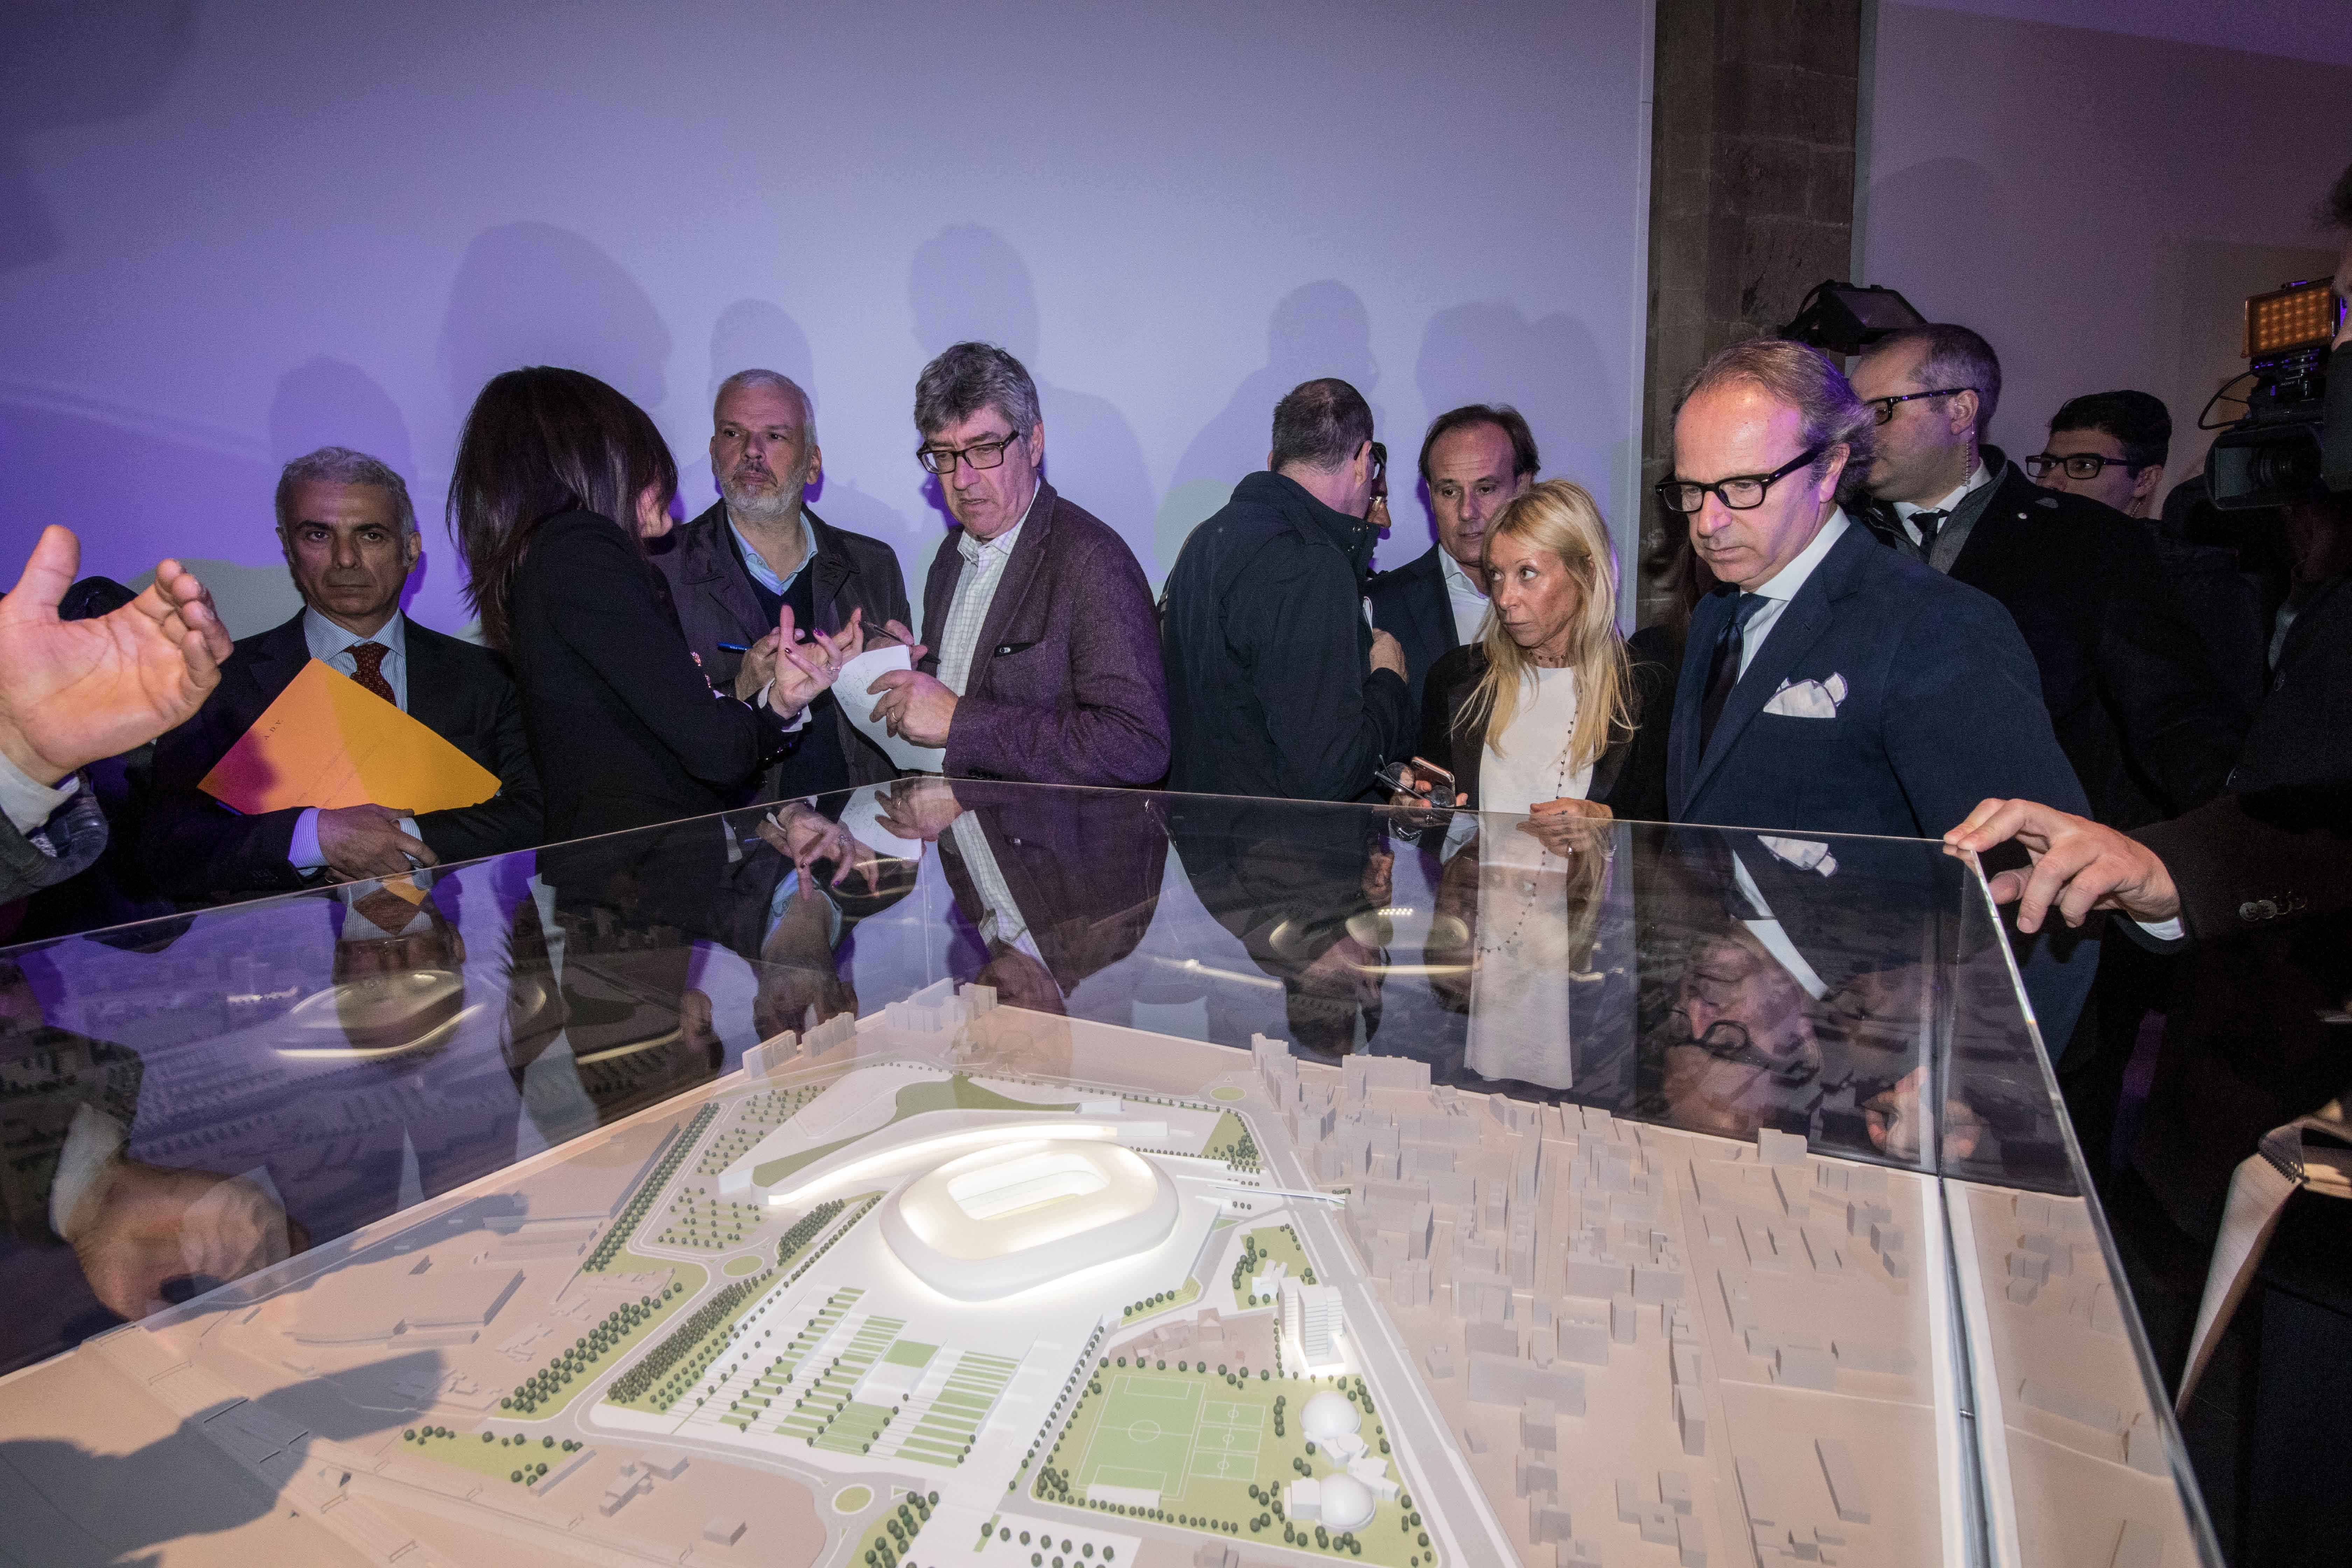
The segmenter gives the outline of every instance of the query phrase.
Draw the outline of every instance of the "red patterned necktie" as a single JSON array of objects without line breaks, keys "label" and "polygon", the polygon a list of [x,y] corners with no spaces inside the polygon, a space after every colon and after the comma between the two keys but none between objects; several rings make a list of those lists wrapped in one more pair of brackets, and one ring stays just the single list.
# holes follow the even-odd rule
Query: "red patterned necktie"
[{"label": "red patterned necktie", "polygon": [[361,687],[388,702],[397,703],[393,689],[381,672],[382,662],[390,651],[385,645],[370,641],[352,646],[350,650],[355,659],[356,667],[353,678]]}]

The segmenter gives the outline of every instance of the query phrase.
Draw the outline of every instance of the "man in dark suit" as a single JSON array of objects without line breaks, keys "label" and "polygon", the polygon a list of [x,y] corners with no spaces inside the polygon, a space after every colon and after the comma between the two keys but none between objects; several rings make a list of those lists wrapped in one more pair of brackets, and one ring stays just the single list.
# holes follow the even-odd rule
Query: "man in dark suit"
[{"label": "man in dark suit", "polygon": [[[413,510],[401,477],[376,459],[345,448],[325,447],[287,464],[277,489],[278,532],[305,611],[277,628],[239,640],[223,667],[221,682],[194,717],[162,738],[155,752],[153,800],[142,837],[160,888],[184,902],[220,902],[297,889],[320,880],[392,876],[423,866],[531,847],[541,838],[541,795],[514,684],[488,650],[415,625],[400,609],[400,595],[422,551]],[[200,791],[197,784],[313,658],[322,660],[426,725],[500,780],[497,794],[476,805],[406,816],[404,803],[373,803],[336,809],[296,808],[241,816]]]},{"label": "man in dark suit", "polygon": [[1532,485],[1540,464],[1537,446],[1524,417],[1509,405],[1470,405],[1450,410],[1431,422],[1418,460],[1438,539],[1430,550],[1402,567],[1374,575],[1367,589],[1374,625],[1396,637],[1404,651],[1413,707],[1407,736],[1420,734],[1419,712],[1428,671],[1441,656],[1476,638],[1487,607],[1482,549],[1488,519]]},{"label": "man in dark suit", "polygon": [[[2032,657],[2007,614],[1991,598],[1888,550],[1847,518],[1837,499],[1850,468],[1868,462],[1874,419],[1838,369],[1814,349],[1778,340],[1752,340],[1720,352],[1691,381],[1675,419],[1675,472],[1657,488],[1668,507],[1688,514],[1694,548],[1722,584],[1695,609],[1669,741],[1669,807],[1675,821],[1734,825],[1774,835],[1835,833],[1934,838],[1990,795],[2017,795],[1995,781],[2027,781],[2079,813],[2086,804],[2044,711]],[[2089,986],[2088,955],[2068,962],[2037,944],[2023,959],[2029,993],[2052,1043],[2066,1039]],[[1779,837],[1769,857],[1740,864],[1748,888],[1761,889],[1788,864],[1809,877],[1837,858]]]},{"label": "man in dark suit", "polygon": [[[1169,730],[1156,618],[1143,573],[1122,538],[1042,479],[1045,433],[1034,382],[1014,356],[995,346],[969,342],[952,346],[924,367],[916,390],[915,422],[923,444],[919,454],[960,526],[939,548],[926,578],[923,647],[914,670],[887,672],[874,684],[875,710],[896,733],[920,745],[943,747],[946,774],[1066,784],[1140,786],[1159,781],[1169,766]],[[884,628],[911,642],[904,624]]]},{"label": "man in dark suit", "polygon": [[1864,480],[1876,502],[1871,525],[1894,548],[1996,598],[2010,613],[2033,655],[2050,721],[2099,822],[2129,828],[2189,810],[2221,792],[2243,726],[2215,675],[2201,636],[2164,574],[2149,527],[2085,496],[2043,489],[1982,439],[1999,401],[2000,368],[1989,344],[1964,326],[1933,325],[1894,333],[1874,342],[1854,368],[1853,388],[1876,413],[1875,452]]},{"label": "man in dark suit", "polygon": [[[667,548],[653,556],[670,590],[682,630],[711,681],[751,701],[773,674],[778,613],[790,604],[796,627],[838,635],[855,609],[870,635],[911,615],[896,552],[877,539],[832,527],[804,505],[804,491],[823,472],[812,406],[803,388],[777,372],[751,368],[728,377],[716,396],[709,460],[721,500],[671,535]],[[763,801],[797,797],[889,780],[897,772],[880,748],[855,729],[835,694],[828,689],[817,697],[793,749],[768,770],[758,795]]]}]

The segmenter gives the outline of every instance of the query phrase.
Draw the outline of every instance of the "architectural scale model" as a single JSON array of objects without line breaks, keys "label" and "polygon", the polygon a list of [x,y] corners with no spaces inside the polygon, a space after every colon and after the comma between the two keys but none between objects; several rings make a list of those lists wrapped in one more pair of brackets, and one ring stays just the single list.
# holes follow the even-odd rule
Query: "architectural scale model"
[{"label": "architectural scale model", "polygon": [[[15,1560],[48,1565],[143,1545],[167,1562],[442,1564],[730,1563],[899,1568],[1239,1568],[1243,1564],[1598,1568],[1821,1563],[1898,1568],[1965,1560],[1950,1310],[1938,1284],[1946,1207],[1919,1175],[1815,1154],[1790,1136],[1743,1145],[1564,1107],[1453,1092],[1399,1058],[1307,1064],[1264,1037],[1248,1052],[1024,1012],[941,984],[862,1022],[769,1042],[734,1076],[0,1384],[0,1441],[53,1462],[0,1468]],[[2081,1204],[1986,1189],[1969,1193],[1955,1246],[1996,1382],[2005,1514],[1987,1525],[2031,1562],[2145,1568],[2195,1560]],[[157,1533],[202,1496],[205,1531]]]}]

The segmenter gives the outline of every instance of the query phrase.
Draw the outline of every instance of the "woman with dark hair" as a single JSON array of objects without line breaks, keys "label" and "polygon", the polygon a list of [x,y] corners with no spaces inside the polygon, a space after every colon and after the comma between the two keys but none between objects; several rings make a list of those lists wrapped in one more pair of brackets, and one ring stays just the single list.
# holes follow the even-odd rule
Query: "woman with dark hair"
[{"label": "woman with dark hair", "polygon": [[538,365],[499,374],[484,386],[466,421],[448,495],[447,525],[468,563],[467,595],[488,642],[511,661],[545,794],[547,837],[552,842],[714,813],[730,805],[732,793],[788,747],[809,703],[864,647],[856,613],[840,636],[796,643],[791,608],[782,613],[772,679],[753,702],[711,689],[681,632],[662,579],[645,556],[641,540],[667,531],[677,477],[672,458],[649,416],[614,389],[581,372]]}]

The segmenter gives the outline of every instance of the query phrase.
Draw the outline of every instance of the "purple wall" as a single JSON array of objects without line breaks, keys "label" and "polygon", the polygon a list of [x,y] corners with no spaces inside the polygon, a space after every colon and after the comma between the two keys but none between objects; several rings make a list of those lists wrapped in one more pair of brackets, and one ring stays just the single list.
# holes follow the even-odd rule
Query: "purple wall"
[{"label": "purple wall", "polygon": [[[708,395],[728,371],[762,363],[813,388],[827,471],[817,510],[897,545],[914,580],[944,525],[912,460],[911,381],[927,355],[965,335],[999,340],[1025,359],[1044,388],[1050,476],[1125,534],[1154,577],[1239,475],[1262,464],[1274,399],[1307,375],[1345,374],[1371,398],[1389,445],[1409,458],[1430,415],[1471,397],[1515,400],[1532,418],[1551,473],[1582,480],[1627,524],[1639,370],[1647,51],[1639,2],[1476,6],[1201,5],[1160,11],[1074,5],[321,6],[132,0],[103,8],[38,3],[0,14],[0,511],[11,560],[52,520],[82,533],[88,569],[132,579],[166,552],[213,561],[236,630],[257,630],[289,603],[268,514],[276,464],[328,440],[371,449],[409,475],[428,534],[414,609],[428,625],[460,626],[459,571],[438,515],[459,419],[488,374],[531,360],[573,364],[608,379],[652,411],[679,455],[688,512],[708,504]],[[1405,501],[1383,564],[1426,547],[1424,515]]]},{"label": "purple wall", "polygon": [[[2342,238],[2315,229],[2311,210],[2352,153],[2352,8],[2266,3],[2238,7],[2070,0],[2046,8],[2087,26],[1890,4],[1879,11],[1861,276],[1900,289],[1930,319],[1959,321],[1985,333],[2002,360],[2006,384],[1991,439],[2017,455],[2039,449],[2049,418],[2068,396],[2128,386],[2165,398],[2177,428],[2168,482],[2200,471],[2210,437],[2193,427],[2214,388],[2238,372],[2242,296],[2296,279],[2330,275]],[[2298,60],[2225,46],[2236,37],[2310,55]]]}]

